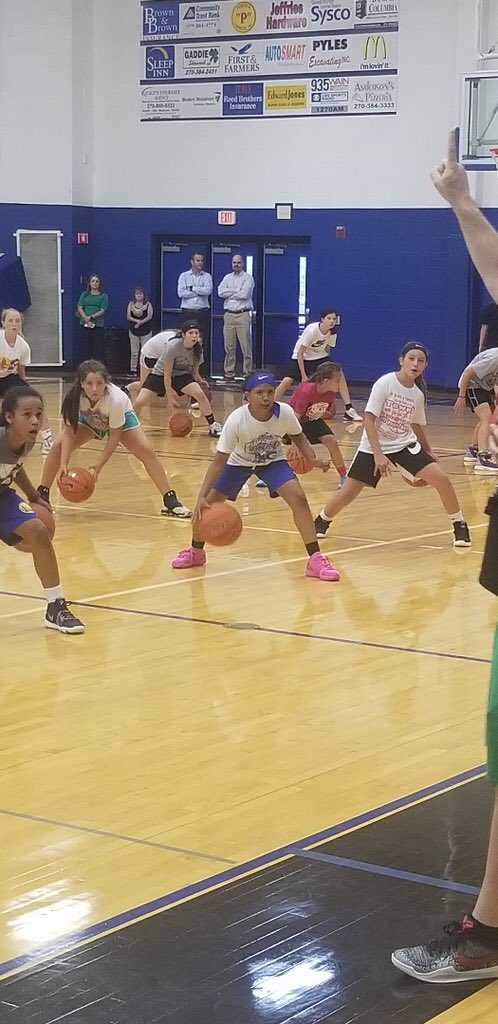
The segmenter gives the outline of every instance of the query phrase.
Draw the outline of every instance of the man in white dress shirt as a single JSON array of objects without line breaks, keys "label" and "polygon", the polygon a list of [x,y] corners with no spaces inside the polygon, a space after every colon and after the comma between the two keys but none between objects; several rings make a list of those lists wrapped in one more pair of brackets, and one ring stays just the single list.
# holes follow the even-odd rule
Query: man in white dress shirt
[{"label": "man in white dress shirt", "polygon": [[245,272],[243,258],[239,253],[232,257],[232,273],[226,275],[222,280],[218,288],[218,296],[224,300],[224,346],[225,350],[224,373],[225,380],[233,381],[235,376],[236,354],[236,345],[238,340],[243,356],[243,372],[245,377],[252,373],[253,363],[250,314],[253,308],[252,297],[255,285],[252,276]]},{"label": "man in white dress shirt", "polygon": [[210,327],[210,312],[209,299],[213,289],[212,276],[203,269],[204,259],[202,253],[194,252],[191,258],[191,269],[180,274],[177,289],[182,313],[181,320],[194,318],[198,321],[200,330],[202,335],[204,351],[206,351],[209,343]]}]

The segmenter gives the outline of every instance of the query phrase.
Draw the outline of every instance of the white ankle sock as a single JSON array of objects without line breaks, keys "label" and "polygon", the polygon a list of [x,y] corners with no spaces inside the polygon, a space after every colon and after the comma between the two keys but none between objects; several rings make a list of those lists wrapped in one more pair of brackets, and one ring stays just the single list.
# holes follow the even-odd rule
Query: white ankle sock
[{"label": "white ankle sock", "polygon": [[327,522],[331,522],[332,520],[332,518],[326,515],[324,508],[319,514],[320,518]]},{"label": "white ankle sock", "polygon": [[61,585],[55,587],[49,588],[44,588],[44,592],[48,605],[56,600],[63,598],[63,593]]},{"label": "white ankle sock", "polygon": [[455,513],[450,515],[450,519],[452,523],[461,522],[465,522],[464,516],[461,510],[459,510]]}]

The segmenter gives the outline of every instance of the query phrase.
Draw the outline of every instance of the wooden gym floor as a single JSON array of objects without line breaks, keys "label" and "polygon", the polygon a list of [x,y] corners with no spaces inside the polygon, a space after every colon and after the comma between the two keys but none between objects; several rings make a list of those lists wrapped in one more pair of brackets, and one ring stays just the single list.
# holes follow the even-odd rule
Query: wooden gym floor
[{"label": "wooden gym floor", "polygon": [[[461,463],[472,429],[471,414],[457,421],[449,403],[429,405],[430,437],[456,487],[474,537],[471,551],[452,549],[450,526],[434,492],[412,490],[396,475],[347,509],[321,545],[341,569],[342,582],[330,585],[304,578],[305,555],[285,504],[250,485],[250,494],[236,503],[245,520],[242,537],[232,549],[209,550],[207,568],[179,573],[170,568],[170,556],[190,541],[190,524],[160,519],[160,501],[141,466],[120,449],[105,469],[92,499],[81,507],[58,502],[56,546],[68,599],[77,603],[88,632],[82,637],[65,637],[43,629],[43,603],[30,557],[3,548],[0,605],[2,643],[0,933],[0,1020],[42,1023],[69,1019],[72,1024],[228,1022],[398,1021],[409,1024],[438,1017],[445,1024],[495,1021],[497,985],[482,987],[468,998],[468,986],[433,987],[405,981],[389,964],[390,949],[438,934],[456,883],[459,913],[470,905],[482,871],[488,825],[488,791],[482,777],[484,716],[496,603],[477,583],[486,527],[483,508],[496,480],[480,480]],[[290,986],[276,1000],[257,1000],[249,984],[223,1002],[214,981],[222,936],[233,934],[241,974],[250,977],[250,959],[241,970],[241,934],[225,930],[257,913],[262,887],[278,888],[281,912],[307,917],[307,902],[316,892],[320,918],[339,930],[384,907],[375,953],[386,986],[359,1006],[355,993],[366,971],[361,929],[343,950],[348,979],[337,1003],[320,1003],[317,986],[330,984],[330,972],[306,987],[300,973],[299,1015]],[[170,438],[160,407],[142,420],[182,499],[192,506],[214,445],[200,419],[189,439]],[[113,999],[100,998],[89,965],[103,959],[112,975],[115,954],[127,946],[143,950],[144,936],[133,938],[140,919],[158,962],[143,985],[140,1014],[125,988],[138,964],[120,961]],[[181,1007],[159,953],[180,943],[195,921],[204,928],[198,946],[187,943],[190,956],[207,958],[207,974],[188,973],[199,1003]],[[315,513],[337,479],[334,471],[302,478]],[[433,879],[403,890],[403,914],[391,920],[386,909],[397,900],[402,871]],[[55,381],[40,384],[55,430],[63,385]],[[338,415],[334,429],[349,462],[360,433],[348,434]],[[242,396],[222,391],[215,399],[216,418],[223,419]],[[324,858],[294,870],[292,859],[327,842]],[[350,868],[352,863],[388,865],[389,885],[375,872]],[[459,825],[438,834],[438,857],[428,857],[441,817]],[[296,962],[296,948],[283,944],[274,963]],[[26,465],[36,484],[42,459],[37,451]],[[79,464],[90,465],[96,455],[89,447],[76,456]],[[406,834],[411,836],[410,855],[398,855]],[[161,977],[164,1002],[152,1003]],[[322,949],[332,946],[330,926]]]}]

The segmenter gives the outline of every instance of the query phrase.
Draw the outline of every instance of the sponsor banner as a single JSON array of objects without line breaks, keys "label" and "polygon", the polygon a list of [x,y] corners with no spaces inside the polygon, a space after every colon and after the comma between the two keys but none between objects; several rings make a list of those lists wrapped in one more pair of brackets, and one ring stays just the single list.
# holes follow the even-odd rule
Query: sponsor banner
[{"label": "sponsor banner", "polygon": [[396,114],[397,100],[397,79],[395,75],[355,76],[344,75],[294,81],[201,83],[196,84],[188,82],[148,85],[142,88],[142,121],[207,118],[212,119],[262,117],[368,115]]},{"label": "sponsor banner", "polygon": [[223,116],[234,116],[238,117],[259,116],[263,115],[263,83],[230,83],[223,85]]},{"label": "sponsor banner", "polygon": [[142,4],[142,35],[145,40],[163,39],[179,35],[180,19],[179,3],[175,0],[151,0],[151,2]]},{"label": "sponsor banner", "polygon": [[265,84],[265,111],[308,112],[308,82],[294,83],[288,82],[284,84]]},{"label": "sponsor banner", "polygon": [[197,38],[264,36],[347,31],[358,27],[381,26],[397,26],[399,15],[399,0],[289,0],[219,0],[219,2],[179,3],[174,0],[153,0],[149,3],[142,0],[143,39],[147,41],[152,39]]},{"label": "sponsor banner", "polygon": [[308,75],[325,76],[362,71],[389,71],[397,68],[398,52],[398,33],[371,32],[346,35],[278,38],[214,42],[201,40],[195,43],[159,44],[145,47],[145,64],[144,81],[167,79],[239,78],[280,77],[284,75]]},{"label": "sponsor banner", "polygon": [[197,84],[184,83],[179,84],[148,86],[142,89],[141,99],[142,103],[142,110],[141,119],[145,121],[179,119],[190,119],[205,118],[216,119],[222,117],[222,87],[218,84],[205,83]]},{"label": "sponsor banner", "polygon": [[397,24],[399,17],[399,4],[398,0],[355,0],[354,8],[355,22],[361,24],[373,24],[378,25]]}]

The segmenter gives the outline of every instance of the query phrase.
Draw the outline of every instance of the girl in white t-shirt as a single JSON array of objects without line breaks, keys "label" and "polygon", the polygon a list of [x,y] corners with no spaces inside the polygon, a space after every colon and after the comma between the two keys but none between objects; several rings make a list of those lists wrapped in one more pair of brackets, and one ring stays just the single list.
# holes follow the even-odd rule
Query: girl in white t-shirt
[{"label": "girl in white t-shirt", "polygon": [[65,425],[61,436],[56,442],[46,461],[38,490],[43,499],[49,502],[49,491],[54,479],[58,479],[67,472],[70,456],[74,450],[95,439],[105,440],[106,444],[99,459],[91,468],[96,479],[120,442],[143,464],[149,476],[163,497],[163,507],[160,514],[181,518],[190,517],[191,513],[180,501],[174,491],[157,455],[149,443],[141,427],[128,396],[119,388],[112,384],[106,367],[97,360],[87,360],[78,367],[77,375],[62,404],[62,416]]},{"label": "girl in white t-shirt", "polygon": [[[329,361],[331,348],[335,348],[337,341],[337,331],[338,315],[336,310],[328,308],[321,311],[318,322],[308,324],[295,344],[290,362],[285,375],[275,391],[275,400],[280,401],[284,396],[287,389],[293,383],[305,382],[309,380],[321,364]],[[345,406],[344,420],[361,423],[361,417],[353,408],[346,380],[342,370],[339,390]]]},{"label": "girl in white t-shirt", "polygon": [[251,476],[256,475],[266,483],[273,497],[281,496],[289,507],[308,554],[306,576],[326,581],[336,581],[341,577],[327,557],[321,554],[308,501],[285,456],[281,438],[288,434],[297,448],[314,467],[328,468],[328,462],[317,459],[292,409],[286,404],[279,404],[274,401],[276,382],[272,375],[263,371],[250,374],[245,383],[245,396],[247,403],[235,410],[228,416],[217,444],[217,450],[201,487],[193,517],[192,542],[190,548],[181,550],[172,561],[172,568],[189,569],[202,566],[207,562],[198,524],[204,510],[215,502],[234,501]]},{"label": "girl in white t-shirt", "polygon": [[[31,349],[22,334],[22,315],[18,309],[8,308],[3,311],[1,319],[0,342],[0,404],[3,397],[11,388],[20,386],[31,387],[26,379],[26,367],[31,363]],[[47,414],[44,407],[41,424],[42,446],[42,456],[48,455],[53,443],[52,433],[50,428]]]},{"label": "girl in white t-shirt", "polygon": [[359,495],[365,485],[375,489],[381,478],[391,475],[393,465],[398,466],[405,479],[416,486],[431,485],[436,489],[452,524],[455,547],[469,547],[471,543],[468,526],[461,511],[456,493],[450,480],[437,461],[424,430],[426,422],[424,393],[416,382],[427,366],[428,353],[424,346],[417,343],[407,343],[399,355],[400,370],[382,376],[373,385],[364,414],[364,428],[357,452],[350,466],[344,486],[332,496],[315,521],[318,537],[325,536],[332,519]]}]

